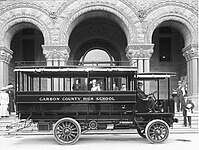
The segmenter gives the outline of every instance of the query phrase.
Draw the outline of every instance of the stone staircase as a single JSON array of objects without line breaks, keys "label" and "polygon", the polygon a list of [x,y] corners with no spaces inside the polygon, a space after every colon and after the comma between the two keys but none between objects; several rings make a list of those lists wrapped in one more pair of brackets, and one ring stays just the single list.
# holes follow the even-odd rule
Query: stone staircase
[{"label": "stone staircase", "polygon": [[6,132],[9,130],[5,128],[7,127],[5,126],[9,125],[17,120],[17,115],[16,117],[15,113],[13,113],[8,117],[0,118],[0,135],[1,135]]},{"label": "stone staircase", "polygon": [[191,119],[192,124],[191,129],[188,125],[188,119],[187,122],[187,127],[184,127],[183,122],[183,118],[184,120],[182,113],[183,112],[176,112],[175,114],[175,118],[179,119],[178,120],[178,123],[174,123],[173,127],[174,128],[170,130],[176,132],[181,132],[181,133],[185,132],[185,133],[187,132],[191,132],[195,133],[193,132],[197,133],[199,128],[198,127],[199,118],[198,120],[199,116],[199,112],[198,111],[194,111]]},{"label": "stone staircase", "polygon": [[[192,118],[192,128],[188,127],[189,126],[185,127],[183,125],[183,117],[182,112],[177,112],[174,117],[178,119],[178,123],[174,123],[173,128],[171,128],[170,132],[173,133],[198,133],[198,120],[199,122],[198,118],[199,116],[198,111],[194,111]],[[5,134],[8,133],[8,129],[6,129],[6,126],[9,125],[14,122],[18,121],[18,119],[14,113],[10,115],[10,117],[5,118],[1,118],[0,121],[0,136]],[[37,130],[37,126],[34,125],[29,128],[22,130],[26,133],[32,134],[33,132],[33,134],[36,133],[31,131],[35,131]],[[133,131],[131,130],[124,130],[120,132],[123,133],[132,133],[129,131]]]}]

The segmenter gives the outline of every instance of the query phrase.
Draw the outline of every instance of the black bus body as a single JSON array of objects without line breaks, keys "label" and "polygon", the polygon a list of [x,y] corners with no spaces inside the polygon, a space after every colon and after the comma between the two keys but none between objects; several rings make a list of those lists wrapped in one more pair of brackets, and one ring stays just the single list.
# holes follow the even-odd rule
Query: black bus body
[{"label": "black bus body", "polygon": [[[62,67],[50,66],[33,66],[31,67],[19,67],[15,69],[15,89],[17,112],[20,119],[31,119],[33,123],[37,123],[39,130],[52,130],[56,141],[60,144],[74,144],[79,140],[81,133],[90,130],[136,129],[140,136],[147,139],[152,143],[160,143],[167,139],[169,133],[169,129],[176,120],[174,118],[174,102],[170,97],[170,78],[176,74],[174,73],[137,73],[137,69],[132,67],[126,66],[117,67],[109,66],[102,67],[98,66],[66,66]],[[157,86],[155,92],[149,94],[144,97],[140,96],[137,86],[140,81],[144,84],[147,82],[155,82]],[[160,98],[159,86],[163,79],[166,83],[165,92],[167,93],[167,97],[163,99]],[[101,91],[91,91],[91,86],[95,86],[90,84],[95,79],[100,85]],[[78,79],[80,83],[80,88],[77,90],[73,90],[73,83]],[[121,91],[120,89],[122,84],[126,84],[126,91]],[[113,89],[113,83],[117,83],[118,91]]]}]

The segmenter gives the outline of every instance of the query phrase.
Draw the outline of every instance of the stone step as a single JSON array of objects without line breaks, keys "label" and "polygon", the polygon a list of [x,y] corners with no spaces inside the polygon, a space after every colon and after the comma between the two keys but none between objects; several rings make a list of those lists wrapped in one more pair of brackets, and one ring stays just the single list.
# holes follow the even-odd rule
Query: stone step
[{"label": "stone step", "polygon": [[[178,124],[180,125],[173,125],[173,129],[190,129],[190,127],[188,126],[186,127],[182,124]],[[191,129],[198,129],[198,124],[192,124],[191,127]]]},{"label": "stone step", "polygon": [[[174,123],[173,128],[175,129],[186,130],[190,130],[190,128],[188,127],[184,127],[183,122],[184,122],[184,118],[182,112],[176,112],[175,114],[175,118],[179,119],[178,120],[178,123]],[[193,111],[193,113],[191,119],[192,127],[191,129],[195,130],[193,129],[197,130],[199,129],[198,124],[198,120],[199,116],[198,111]],[[187,119],[187,123],[188,125],[188,121]]]},{"label": "stone step", "polygon": [[8,130],[6,128],[6,126],[11,124],[11,123],[16,121],[17,117],[13,112],[9,117],[5,117],[0,119],[0,131]]},{"label": "stone step", "polygon": [[[180,115],[178,114],[182,115],[182,111],[178,112],[175,112],[175,115]],[[193,115],[198,115],[199,111],[193,111]]]}]

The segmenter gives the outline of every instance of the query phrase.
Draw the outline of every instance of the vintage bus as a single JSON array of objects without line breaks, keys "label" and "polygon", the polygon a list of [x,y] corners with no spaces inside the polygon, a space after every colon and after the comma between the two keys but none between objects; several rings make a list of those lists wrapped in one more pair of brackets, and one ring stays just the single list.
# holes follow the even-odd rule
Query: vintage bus
[{"label": "vintage bus", "polygon": [[[137,73],[137,68],[129,66],[73,66],[24,66],[16,67],[15,72],[15,89],[17,113],[20,120],[26,120],[24,128],[27,126],[27,122],[30,121],[37,124],[38,130],[52,130],[55,140],[60,144],[73,144],[78,141],[82,133],[91,130],[101,130],[136,129],[138,133],[141,137],[146,138],[152,143],[160,143],[167,139],[169,135],[169,130],[177,120],[174,117],[174,102],[170,97],[170,78],[176,74],[174,73],[163,73],[159,72],[153,73]],[[151,85],[153,81],[153,93],[145,94],[138,86],[139,83]],[[162,96],[160,86],[163,82],[165,82],[163,90],[168,94]]]}]

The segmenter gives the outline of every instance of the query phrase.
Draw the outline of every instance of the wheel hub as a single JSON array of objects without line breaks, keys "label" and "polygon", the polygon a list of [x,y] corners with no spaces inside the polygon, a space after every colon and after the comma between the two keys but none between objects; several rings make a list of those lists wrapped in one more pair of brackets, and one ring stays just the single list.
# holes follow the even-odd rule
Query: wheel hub
[{"label": "wheel hub", "polygon": [[64,131],[65,136],[66,135],[70,135],[71,131],[69,128],[65,128]]},{"label": "wheel hub", "polygon": [[162,133],[160,129],[156,129],[154,132],[155,134],[159,136],[160,134],[161,136],[161,132]]}]

